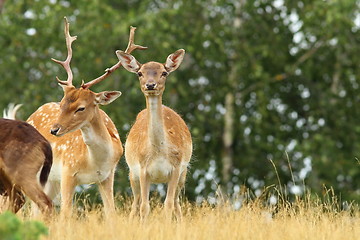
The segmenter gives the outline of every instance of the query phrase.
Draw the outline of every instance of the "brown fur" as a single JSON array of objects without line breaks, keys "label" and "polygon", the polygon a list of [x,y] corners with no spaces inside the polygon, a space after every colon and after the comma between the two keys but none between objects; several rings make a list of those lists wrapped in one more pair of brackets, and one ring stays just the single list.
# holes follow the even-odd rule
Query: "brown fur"
[{"label": "brown fur", "polygon": [[[169,158],[174,166],[178,166],[182,158],[180,155],[183,154],[183,150],[188,148],[188,143],[191,142],[191,136],[189,131],[184,121],[175,111],[170,108],[163,105],[162,108],[164,127],[166,130],[166,137],[173,146],[170,154],[174,156]],[[149,154],[148,149],[148,142],[143,140],[149,138],[148,133],[148,110],[144,109],[139,113],[133,126],[132,127],[127,139],[127,141],[132,142],[136,142],[137,144],[132,145],[127,150],[131,155],[138,154],[142,156],[145,156]],[[190,160],[191,152],[185,151],[186,159]],[[143,165],[145,164],[144,160],[147,158],[141,157],[139,162]],[[130,157],[128,160],[129,164],[134,164],[130,161],[134,158]]]},{"label": "brown fur", "polygon": [[183,58],[185,51],[181,49],[168,56],[166,63],[150,62],[142,65],[132,56],[117,50],[117,55],[122,62],[124,68],[131,72],[137,73],[140,83],[140,87],[146,99],[146,109],[139,113],[134,124],[131,129],[125,145],[125,157],[130,170],[129,176],[134,198],[130,215],[134,217],[137,213],[140,204],[140,216],[143,220],[150,213],[149,197],[150,183],[167,183],[168,187],[164,206],[166,213],[170,218],[174,209],[177,218],[181,219],[181,210],[179,202],[179,194],[185,183],[186,175],[192,152],[192,141],[190,133],[184,121],[176,112],[169,108],[162,105],[162,95],[165,89],[167,75],[178,68]]},{"label": "brown fur", "polygon": [[[45,186],[52,164],[52,153],[50,143],[34,128],[25,122],[0,118],[0,194],[9,198],[10,206],[10,210],[16,213],[25,203],[23,192],[33,201],[37,204],[42,211],[47,214],[53,209],[52,202],[44,192],[41,185]],[[40,185],[36,175],[40,172]]]},{"label": "brown fur", "polygon": [[[66,214],[70,213],[74,191],[76,186],[82,184],[86,184],[97,183],[104,203],[105,212],[109,214],[115,210],[113,194],[113,183],[116,166],[123,153],[122,144],[116,128],[114,124],[105,112],[100,109],[96,103],[96,99],[100,93],[95,93],[87,89],[66,86],[64,89],[64,97],[60,103],[48,103],[42,106],[29,117],[27,121],[37,129],[51,144],[53,148],[54,160],[54,168],[50,175],[49,182],[46,190],[51,198],[55,198],[61,191],[61,210]],[[91,142],[89,146],[85,143],[82,132],[85,123],[86,128],[91,128],[94,132],[93,136],[97,138],[104,146],[108,146],[112,151],[112,154],[106,155],[109,151],[106,152],[100,162],[97,156],[95,164],[91,154],[90,150],[95,151]],[[60,129],[57,136],[51,135],[50,130],[59,127]],[[98,180],[93,177],[88,180],[83,177],[85,175],[97,176],[99,172]],[[85,111],[75,112],[79,107],[84,107]],[[103,178],[101,174],[106,172],[107,176]],[[107,101],[103,99],[100,101]]]}]

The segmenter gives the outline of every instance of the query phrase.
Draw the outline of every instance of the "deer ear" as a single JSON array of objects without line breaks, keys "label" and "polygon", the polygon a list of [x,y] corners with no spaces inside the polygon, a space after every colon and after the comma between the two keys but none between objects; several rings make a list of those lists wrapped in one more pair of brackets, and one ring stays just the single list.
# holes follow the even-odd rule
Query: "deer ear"
[{"label": "deer ear", "polygon": [[63,89],[64,93],[70,91],[72,91],[70,90],[75,88],[76,87],[72,86],[65,85],[59,82],[58,85]]},{"label": "deer ear", "polygon": [[118,50],[117,49],[116,54],[117,56],[119,60],[120,60],[123,67],[130,72],[132,72],[136,73],[140,69],[141,65],[133,56],[122,51]]},{"label": "deer ear", "polygon": [[104,92],[97,93],[95,99],[95,103],[98,104],[105,105],[109,104],[115,100],[119,97],[121,96],[121,92],[117,91],[102,91]]},{"label": "deer ear", "polygon": [[180,49],[178,50],[172,54],[170,54],[167,58],[165,65],[165,68],[169,73],[175,71],[180,65],[184,57],[185,51],[184,49]]}]

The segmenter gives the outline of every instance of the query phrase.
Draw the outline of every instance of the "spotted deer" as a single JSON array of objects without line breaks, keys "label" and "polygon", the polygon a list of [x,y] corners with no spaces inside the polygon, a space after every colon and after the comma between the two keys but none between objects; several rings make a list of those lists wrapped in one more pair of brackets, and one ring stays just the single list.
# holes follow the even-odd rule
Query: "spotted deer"
[{"label": "spotted deer", "polygon": [[[115,169],[118,162],[123,153],[123,147],[117,130],[114,124],[108,115],[98,107],[101,105],[106,105],[111,103],[121,95],[121,92],[115,91],[107,91],[96,93],[88,88],[108,77],[113,71],[121,66],[120,61],[112,67],[106,70],[103,75],[87,83],[82,83],[80,88],[74,87],[72,83],[73,79],[72,71],[70,67],[70,63],[72,56],[72,42],[76,40],[76,36],[70,36],[69,29],[69,23],[65,17],[65,36],[68,55],[65,61],[52,60],[63,66],[66,71],[68,76],[66,81],[61,80],[56,77],[59,84],[63,88],[64,96],[60,103],[51,102],[44,105],[38,109],[26,120],[37,129],[50,142],[53,149],[54,159],[53,167],[50,173],[49,180],[45,188],[46,193],[53,199],[61,192],[61,212],[66,215],[71,213],[74,190],[77,185],[94,183],[98,184],[100,193],[104,206],[104,210],[106,215],[114,213],[115,207],[113,193],[113,186]],[[134,38],[135,28],[131,28],[130,32],[129,43],[126,52],[129,53],[136,49],[145,49],[145,47],[139,46],[134,44]]]},{"label": "spotted deer", "polygon": [[149,199],[149,189],[151,183],[168,183],[167,192],[164,204],[165,212],[168,218],[171,217],[174,209],[176,218],[181,220],[181,208],[179,202],[179,195],[181,190],[184,186],[188,167],[192,153],[192,139],[187,126],[184,121],[175,111],[168,107],[162,105],[162,96],[165,88],[165,84],[168,74],[176,70],[182,62],[185,52],[182,48],[169,56],[164,64],[156,62],[149,62],[141,65],[132,55],[121,51],[116,51],[117,56],[122,63],[125,69],[138,75],[140,83],[140,87],[146,99],[146,108],[139,113],[128,135],[125,145],[125,157],[130,170],[129,176],[134,198],[130,215],[132,217],[138,214],[138,208],[140,204],[140,216],[143,221],[150,212]]},{"label": "spotted deer", "polygon": [[[52,202],[44,192],[43,187],[47,181],[52,164],[52,152],[50,144],[36,129],[26,122],[10,119],[0,118],[0,195],[5,202],[6,208],[15,213],[25,204],[25,198],[24,194],[30,198],[34,202],[35,202],[45,216],[49,216],[53,210],[53,206]],[[15,117],[16,109],[21,105],[17,105],[15,110],[11,116]],[[4,117],[10,117],[8,115]]]}]

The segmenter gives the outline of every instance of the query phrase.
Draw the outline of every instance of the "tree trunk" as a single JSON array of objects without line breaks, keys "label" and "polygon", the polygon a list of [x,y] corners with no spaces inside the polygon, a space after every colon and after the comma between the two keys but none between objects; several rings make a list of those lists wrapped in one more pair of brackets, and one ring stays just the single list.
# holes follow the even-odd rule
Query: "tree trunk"
[{"label": "tree trunk", "polygon": [[337,103],[337,97],[339,93],[340,83],[341,72],[342,68],[341,63],[342,59],[341,55],[338,50],[336,57],[336,61],[334,65],[334,72],[332,76],[332,78],[331,91],[333,95],[331,99],[330,98],[330,103],[334,105],[335,104]]},{"label": "tree trunk", "polygon": [[[225,185],[230,181],[231,175],[231,170],[233,166],[233,150],[232,145],[233,147],[234,119],[234,94],[230,92],[229,91],[226,95],[225,100],[225,106],[226,112],[224,116],[224,130],[222,138],[223,138],[223,150],[222,163],[223,167],[222,172],[222,176],[223,184]],[[224,185],[225,189],[224,190],[227,188]]]},{"label": "tree trunk", "polygon": [[[231,64],[230,73],[228,76],[227,81],[230,87],[230,91],[226,94],[225,99],[225,107],[226,111],[224,115],[224,131],[222,137],[223,144],[222,159],[222,197],[226,198],[229,189],[227,189],[227,183],[231,180],[234,158],[233,148],[234,136],[234,112],[235,92],[237,81],[237,54],[228,57],[231,58]],[[236,32],[240,29],[242,24],[242,20],[240,17],[241,7],[245,4],[246,0],[241,0],[235,4],[235,12],[237,16],[233,22],[233,31]]]}]

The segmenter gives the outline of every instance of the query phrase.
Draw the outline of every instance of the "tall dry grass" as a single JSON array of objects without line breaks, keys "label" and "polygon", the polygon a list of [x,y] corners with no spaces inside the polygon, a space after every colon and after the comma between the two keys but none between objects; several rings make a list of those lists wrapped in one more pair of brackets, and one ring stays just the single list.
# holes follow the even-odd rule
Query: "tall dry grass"
[{"label": "tall dry grass", "polygon": [[[284,201],[275,205],[264,206],[264,199],[248,200],[239,210],[235,210],[228,204],[214,207],[206,204],[200,206],[188,203],[183,203],[183,218],[181,222],[167,221],[164,217],[160,204],[153,202],[152,211],[147,221],[142,223],[138,219],[130,221],[128,217],[130,203],[127,201],[112,218],[107,219],[103,217],[101,208],[84,210],[69,219],[61,219],[58,215],[49,220],[47,224],[49,228],[49,235],[46,239],[57,240],[82,240],[137,239],[172,240],[197,239],[201,240],[222,239],[226,240],[239,239],[273,240],[286,239],[298,240],[309,239],[339,239],[354,240],[360,238],[360,218],[359,209],[353,206],[346,210],[341,210],[335,201],[321,201],[317,198],[313,200],[310,196],[304,200],[297,199],[293,202]],[[24,212],[22,217],[29,220],[28,213]]]},{"label": "tall dry grass", "polygon": [[[49,229],[49,236],[44,239],[57,240],[108,240],[117,239],[135,240],[139,239],[144,240],[210,240],[214,239],[229,240],[237,239],[272,240],[290,239],[295,240],[317,240],[321,239],[328,240],[355,240],[360,239],[360,213],[358,204],[351,203],[344,207],[332,190],[325,188],[321,197],[308,192],[301,197],[290,200],[286,194],[287,190],[283,186],[278,176],[278,184],[265,188],[262,194],[256,197],[248,191],[244,190],[239,198],[228,202],[241,201],[242,205],[238,210],[234,210],[234,205],[225,201],[219,193],[220,204],[215,206],[207,204],[198,205],[187,202],[182,203],[183,218],[181,222],[169,221],[164,218],[161,200],[157,198],[151,202],[152,207],[151,214],[145,222],[140,222],[139,219],[130,220],[128,216],[130,211],[131,200],[117,197],[118,211],[110,218],[104,218],[101,207],[93,208],[84,201],[78,202],[77,206],[86,206],[76,212],[71,218],[63,219],[57,213],[45,223]],[[29,208],[25,208],[18,216],[27,220],[32,219]],[[274,196],[278,199],[276,204],[270,204],[269,198]],[[275,164],[271,161],[277,176],[278,174]]]}]

